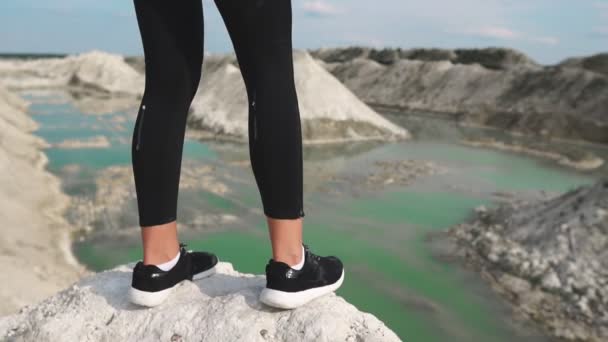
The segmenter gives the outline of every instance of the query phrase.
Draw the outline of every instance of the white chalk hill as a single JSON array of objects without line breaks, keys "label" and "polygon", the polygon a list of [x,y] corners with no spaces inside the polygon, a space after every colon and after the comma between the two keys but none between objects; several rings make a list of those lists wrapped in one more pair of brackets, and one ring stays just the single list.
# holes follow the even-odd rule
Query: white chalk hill
[{"label": "white chalk hill", "polygon": [[[303,139],[305,143],[327,143],[363,140],[397,140],[410,138],[408,131],[392,123],[381,116],[361,101],[339,81],[314,60],[307,52],[295,50],[294,55],[294,70],[302,127]],[[190,127],[199,128],[238,139],[245,140],[248,135],[248,104],[245,87],[233,54],[222,56],[207,56],[200,89],[192,105],[189,121]]]},{"label": "white chalk hill", "polygon": [[231,264],[222,262],[218,266],[218,273],[206,279],[182,283],[168,300],[158,307],[147,309],[128,303],[126,295],[131,279],[130,267],[123,266],[85,278],[69,288],[35,306],[27,308],[14,315],[0,318],[0,340],[23,341],[200,341],[216,342],[245,341],[249,342],[262,341],[365,341],[384,342],[399,341],[398,337],[380,321],[371,314],[361,312],[342,298],[334,294],[322,297],[292,311],[277,310],[263,305],[258,300],[258,295],[265,283],[264,277],[240,273],[234,270]]},{"label": "white chalk hill", "polygon": [[12,89],[38,89],[42,88],[59,89],[63,88],[86,89],[97,92],[119,95],[138,95],[144,91],[144,77],[124,61],[122,56],[96,50],[75,55],[70,55],[64,58],[46,58],[26,60],[12,59],[0,60],[0,79],[5,86]]},{"label": "white chalk hill", "polygon": [[[294,68],[302,125],[304,143],[326,143],[365,140],[395,140],[406,139],[410,136],[407,130],[391,123],[367,106],[305,51],[294,51]],[[95,96],[102,95],[103,99],[113,99],[121,96],[138,97],[144,92],[145,76],[130,65],[119,55],[94,50],[89,52],[60,58],[50,58],[27,60],[8,59],[0,61],[0,80],[10,89],[70,89],[76,91],[85,91]],[[201,86],[193,103],[189,123],[191,128],[200,128],[216,136],[245,141],[247,137],[248,103],[244,86],[234,55],[230,54],[223,56],[206,56]]]}]

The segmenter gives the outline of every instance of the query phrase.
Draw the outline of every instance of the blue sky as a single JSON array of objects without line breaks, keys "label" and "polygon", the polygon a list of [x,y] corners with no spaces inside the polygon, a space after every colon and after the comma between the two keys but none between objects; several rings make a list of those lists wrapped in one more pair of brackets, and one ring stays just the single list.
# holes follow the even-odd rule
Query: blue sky
[{"label": "blue sky", "polygon": [[[608,0],[368,0],[292,0],[294,19],[294,47],[299,48],[357,45],[380,47],[434,47],[451,48],[499,46],[517,48],[543,64],[555,63],[567,57],[608,51]],[[96,49],[131,55],[143,54],[132,0],[2,0],[0,7],[0,52],[52,52],[75,53]],[[205,47],[208,52],[223,52],[231,50],[230,42],[213,1],[204,0],[206,38]]]}]

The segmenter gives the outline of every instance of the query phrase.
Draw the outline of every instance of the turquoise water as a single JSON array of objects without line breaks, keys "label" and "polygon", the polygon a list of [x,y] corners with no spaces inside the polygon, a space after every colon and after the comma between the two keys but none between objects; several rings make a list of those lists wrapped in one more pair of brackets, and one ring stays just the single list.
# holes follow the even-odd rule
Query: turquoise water
[{"label": "turquoise water", "polygon": [[[422,131],[413,133],[426,138],[403,143],[318,150],[306,148],[305,163],[339,175],[356,176],[373,170],[373,162],[379,160],[416,159],[433,161],[446,169],[445,173],[421,178],[409,187],[393,186],[376,189],[365,188],[358,182],[344,184],[320,178],[315,168],[305,169],[305,239],[319,254],[334,254],[342,257],[347,269],[347,279],[338,293],[359,308],[380,318],[405,341],[545,341],[532,329],[515,330],[506,307],[475,274],[471,274],[457,265],[444,262],[434,254],[427,240],[428,233],[443,230],[466,219],[477,205],[495,205],[495,192],[565,191],[578,185],[592,183],[598,176],[564,169],[546,161],[509,153],[467,147],[456,144],[457,129],[433,121],[434,128],[441,127],[442,138],[430,138]],[[182,238],[191,247],[211,250],[243,272],[262,273],[270,248],[262,215],[250,208],[260,208],[261,204],[250,170],[230,166],[228,162],[248,157],[246,146],[203,142],[187,140],[184,153],[184,161],[202,164],[212,164],[236,178],[231,184],[232,193],[222,196],[204,191],[187,191],[180,193],[180,212],[189,213],[203,210],[214,213],[230,213],[242,219],[211,231],[182,231]],[[101,149],[48,149],[51,170],[63,178],[67,193],[76,196],[93,196],[96,188],[91,185],[99,171],[112,165],[130,165],[130,139],[135,110],[93,116],[81,113],[69,103],[52,103],[31,96],[33,117],[42,125],[38,134],[51,143],[100,135],[108,137],[112,147]],[[92,270],[103,270],[124,262],[138,260],[141,252],[137,235],[115,237],[101,226],[73,246],[77,257]],[[66,178],[64,170],[73,165],[79,165],[79,173]],[[126,218],[135,224],[135,214]],[[136,207],[131,202],[128,211]]]},{"label": "turquoise water", "polygon": [[[90,148],[72,149],[50,148],[45,151],[49,157],[51,170],[58,170],[67,165],[74,164],[99,169],[112,165],[131,163],[130,139],[134,123],[134,112],[127,112],[106,113],[102,115],[84,115],[68,103],[51,104],[35,101],[30,108],[33,118],[42,126],[36,133],[50,143],[59,143],[64,140],[71,139],[84,139],[100,135],[106,136],[112,144],[109,148]],[[207,146],[192,140],[187,140],[184,147],[184,156],[201,160],[214,157],[214,152]],[[117,125],[112,121],[118,118],[126,119],[127,123]],[[37,99],[33,97],[28,98],[32,101]],[[121,130],[117,131],[118,126]]]}]

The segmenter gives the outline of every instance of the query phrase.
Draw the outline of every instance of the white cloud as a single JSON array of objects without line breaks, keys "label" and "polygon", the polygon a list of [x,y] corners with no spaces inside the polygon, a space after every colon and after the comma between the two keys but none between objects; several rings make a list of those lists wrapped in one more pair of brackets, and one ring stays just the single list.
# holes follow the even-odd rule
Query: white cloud
[{"label": "white cloud", "polygon": [[559,39],[555,37],[547,36],[539,36],[537,37],[529,37],[528,40],[546,45],[555,45],[559,44]]},{"label": "white cloud", "polygon": [[313,0],[311,1],[306,1],[302,4],[302,8],[304,12],[311,15],[322,16],[334,15],[340,12],[335,6],[323,0]]},{"label": "white cloud", "polygon": [[464,32],[471,35],[478,36],[488,38],[505,39],[509,40],[516,39],[520,37],[520,33],[503,27],[481,27],[483,28],[470,29]]},{"label": "white cloud", "polygon": [[[434,0],[397,0],[403,4],[392,7],[398,7],[405,11],[406,16],[435,24],[447,28],[461,28],[470,25],[477,27],[498,26],[502,26],[506,25],[505,14],[511,11],[512,5],[507,2],[499,0],[462,0],[456,1]],[[368,1],[375,5],[375,1]]]},{"label": "white cloud", "polygon": [[504,27],[498,26],[487,26],[485,27],[465,30],[461,33],[478,37],[502,40],[512,40],[525,41],[547,45],[555,45],[559,44],[559,40],[557,37],[549,36],[537,36],[528,34]]}]

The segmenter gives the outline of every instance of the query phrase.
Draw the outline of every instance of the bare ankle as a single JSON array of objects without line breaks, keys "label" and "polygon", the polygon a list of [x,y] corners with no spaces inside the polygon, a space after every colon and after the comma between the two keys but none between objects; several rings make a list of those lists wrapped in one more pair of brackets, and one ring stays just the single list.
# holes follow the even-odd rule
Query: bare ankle
[{"label": "bare ankle", "polygon": [[153,264],[158,265],[174,259],[179,252],[179,242],[177,236],[177,226],[175,221],[170,223],[141,229],[144,254],[143,259],[143,264]]},{"label": "bare ankle", "polygon": [[291,266],[295,265],[301,262],[303,257],[302,251],[300,247],[299,249],[295,249],[291,251],[284,251],[280,253],[278,253],[273,257],[275,261],[283,262]]},{"label": "bare ankle", "polygon": [[273,259],[276,261],[283,262],[291,266],[298,264],[303,259],[302,250],[302,231],[303,219],[276,219],[268,217],[267,219],[270,237],[273,253]]},{"label": "bare ankle", "polygon": [[179,252],[179,248],[175,249],[152,250],[149,248],[144,251],[143,263],[146,265],[156,265],[160,264],[165,263],[175,258],[175,257]]}]

